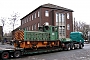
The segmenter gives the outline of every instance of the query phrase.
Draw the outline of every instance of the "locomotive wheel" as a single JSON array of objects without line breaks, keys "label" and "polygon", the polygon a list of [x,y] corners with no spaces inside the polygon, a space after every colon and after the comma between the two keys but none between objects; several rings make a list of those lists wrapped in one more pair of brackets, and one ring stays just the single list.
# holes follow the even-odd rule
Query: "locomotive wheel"
[{"label": "locomotive wheel", "polygon": [[3,52],[1,56],[2,60],[3,58],[4,60],[9,58],[9,53],[7,52]]},{"label": "locomotive wheel", "polygon": [[21,55],[20,51],[15,51],[14,53],[14,57],[19,58]]}]

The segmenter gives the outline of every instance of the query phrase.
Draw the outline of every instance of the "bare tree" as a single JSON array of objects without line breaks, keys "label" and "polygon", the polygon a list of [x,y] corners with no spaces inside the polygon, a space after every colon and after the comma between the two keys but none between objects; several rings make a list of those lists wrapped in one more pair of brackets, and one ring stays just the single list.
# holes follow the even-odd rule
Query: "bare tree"
[{"label": "bare tree", "polygon": [[14,31],[16,25],[19,25],[16,23],[19,19],[18,20],[19,17],[19,13],[17,12],[18,13],[13,13],[11,16],[11,18],[9,18],[10,22],[10,25],[12,25]]},{"label": "bare tree", "polygon": [[[0,18],[2,19],[0,19],[2,23],[2,28],[4,29],[6,18],[2,17]],[[3,32],[4,32],[4,31],[3,30]]]},{"label": "bare tree", "polygon": [[89,25],[88,25],[84,22],[78,21],[80,22],[75,21],[74,24],[74,30],[77,31],[82,32],[84,36],[84,40],[85,38],[87,41],[88,37],[88,31]]},{"label": "bare tree", "polygon": [[77,31],[83,32],[86,24],[85,22],[78,21],[80,22],[76,21],[74,23],[74,30]]},{"label": "bare tree", "polygon": [[76,20],[74,23],[74,30],[77,31],[78,31],[78,22]]},{"label": "bare tree", "polygon": [[[6,18],[2,17],[1,16],[1,20],[0,18],[2,25],[2,29],[3,27],[2,32],[2,37],[3,37],[4,29]],[[4,40],[2,40],[2,44],[4,44]],[[2,39],[3,39],[4,38],[2,38]]]}]

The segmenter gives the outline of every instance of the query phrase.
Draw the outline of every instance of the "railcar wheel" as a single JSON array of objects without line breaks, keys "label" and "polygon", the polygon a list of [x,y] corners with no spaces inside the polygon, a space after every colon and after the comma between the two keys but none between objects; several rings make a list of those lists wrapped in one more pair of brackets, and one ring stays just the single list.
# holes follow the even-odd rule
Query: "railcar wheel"
[{"label": "railcar wheel", "polygon": [[1,56],[2,59],[4,60],[9,58],[9,53],[7,52],[3,52]]},{"label": "railcar wheel", "polygon": [[14,57],[19,58],[21,55],[20,51],[15,51],[14,53]]}]

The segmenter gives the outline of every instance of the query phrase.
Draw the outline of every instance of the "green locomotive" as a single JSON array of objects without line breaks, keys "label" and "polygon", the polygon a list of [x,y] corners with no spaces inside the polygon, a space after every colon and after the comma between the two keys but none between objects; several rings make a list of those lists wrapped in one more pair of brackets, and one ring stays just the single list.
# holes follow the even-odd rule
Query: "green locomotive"
[{"label": "green locomotive", "polygon": [[38,49],[36,48],[41,48],[46,47],[44,48],[48,47],[52,47],[56,46],[59,47],[60,43],[60,41],[58,37],[58,27],[56,26],[48,26],[42,25],[44,26],[39,27],[39,31],[27,31],[19,30],[15,32],[15,38],[14,36],[15,42],[14,46],[16,47],[27,48],[33,48]]}]

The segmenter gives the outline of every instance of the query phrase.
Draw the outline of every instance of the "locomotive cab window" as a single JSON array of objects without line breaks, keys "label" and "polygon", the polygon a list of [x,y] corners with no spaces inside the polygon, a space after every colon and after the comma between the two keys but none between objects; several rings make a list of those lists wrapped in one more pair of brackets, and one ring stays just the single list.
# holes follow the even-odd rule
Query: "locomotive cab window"
[{"label": "locomotive cab window", "polygon": [[57,31],[57,27],[52,27],[52,31],[55,31],[53,32]]},{"label": "locomotive cab window", "polygon": [[47,26],[45,26],[45,30],[49,30],[49,27]]},{"label": "locomotive cab window", "polygon": [[57,27],[54,28],[56,32],[58,29]]},{"label": "locomotive cab window", "polygon": [[55,29],[56,28],[52,27],[52,31],[55,31]]},{"label": "locomotive cab window", "polygon": [[43,31],[43,27],[39,27],[39,30],[42,31]]}]

